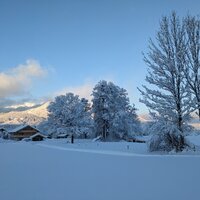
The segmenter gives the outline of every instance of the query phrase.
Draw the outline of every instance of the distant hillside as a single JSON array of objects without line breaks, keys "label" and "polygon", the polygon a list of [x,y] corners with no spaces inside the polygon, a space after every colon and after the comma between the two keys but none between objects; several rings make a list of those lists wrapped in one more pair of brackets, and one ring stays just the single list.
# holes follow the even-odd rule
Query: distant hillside
[{"label": "distant hillside", "polygon": [[138,117],[138,118],[140,121],[140,122],[144,123],[152,121],[152,120],[148,114],[140,114]]},{"label": "distant hillside", "polygon": [[5,124],[21,124],[26,123],[32,125],[36,125],[40,123],[46,119],[48,115],[47,106],[48,108],[49,102],[47,102],[34,108],[28,109],[25,111],[13,111],[4,113],[0,113],[0,123]]},{"label": "distant hillside", "polygon": [[39,117],[47,119],[46,118],[48,117],[48,113],[47,108],[50,102],[47,102],[35,108],[33,108],[29,110],[26,111],[27,113],[38,116]]},{"label": "distant hillside", "polygon": [[[192,115],[192,119],[190,120],[189,125],[193,126],[195,129],[200,130],[200,121],[197,115],[193,113]],[[138,117],[141,123],[147,123],[152,121],[151,117],[147,114],[140,114]]]},{"label": "distant hillside", "polygon": [[[46,102],[46,103],[32,107],[23,111],[14,111],[2,113],[0,113],[0,124],[15,125],[27,123],[25,124],[36,125],[37,125],[47,119],[48,115],[48,113],[47,108],[50,102]],[[189,124],[196,128],[200,130],[200,122],[196,114],[191,117],[193,117]],[[140,114],[138,117],[141,122],[145,124],[146,123],[152,121],[152,120],[148,114]]]}]

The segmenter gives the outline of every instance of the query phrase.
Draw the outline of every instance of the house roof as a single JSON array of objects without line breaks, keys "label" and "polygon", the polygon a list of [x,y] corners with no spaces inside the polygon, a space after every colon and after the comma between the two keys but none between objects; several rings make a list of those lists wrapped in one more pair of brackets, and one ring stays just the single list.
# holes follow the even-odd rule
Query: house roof
[{"label": "house roof", "polygon": [[43,136],[41,137],[46,138],[48,137],[44,135],[39,132],[37,132],[37,133],[29,137],[31,139],[37,136]]},{"label": "house roof", "polygon": [[37,128],[33,127],[30,125],[23,125],[19,126],[8,132],[13,133],[15,133],[21,130],[22,130],[27,127],[30,127],[39,132],[40,132]]},{"label": "house roof", "polygon": [[57,135],[59,137],[64,137],[70,135],[67,133],[62,133]]}]

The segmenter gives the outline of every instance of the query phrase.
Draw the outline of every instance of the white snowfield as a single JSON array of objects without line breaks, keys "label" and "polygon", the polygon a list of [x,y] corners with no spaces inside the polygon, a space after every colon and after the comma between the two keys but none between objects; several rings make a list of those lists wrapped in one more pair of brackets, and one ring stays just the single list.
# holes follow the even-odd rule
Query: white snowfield
[{"label": "white snowfield", "polygon": [[[0,141],[0,155],[1,159],[0,170],[0,200],[98,200],[190,200],[200,200],[200,156],[199,152],[167,155],[156,155],[148,153],[145,144],[139,144],[122,142],[112,143],[90,142],[92,141],[81,142],[75,140],[75,144],[70,144],[62,140],[48,140],[41,142],[10,142]],[[190,139],[195,141],[194,137],[196,137],[198,142],[200,141],[197,135]]]}]

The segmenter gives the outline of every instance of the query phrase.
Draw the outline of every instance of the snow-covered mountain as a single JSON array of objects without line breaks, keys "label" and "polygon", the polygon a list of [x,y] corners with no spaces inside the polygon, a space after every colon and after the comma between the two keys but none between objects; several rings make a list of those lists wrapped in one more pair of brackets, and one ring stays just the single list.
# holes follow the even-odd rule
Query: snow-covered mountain
[{"label": "snow-covered mountain", "polygon": [[[6,113],[0,112],[0,124],[15,125],[27,123],[25,124],[36,125],[37,125],[47,119],[48,113],[47,108],[50,103],[49,101],[47,102],[46,102],[37,106],[31,107],[30,108],[23,111],[18,111],[4,112]],[[189,124],[196,128],[196,129],[200,129],[200,123],[198,118],[197,115],[193,115],[192,117],[193,117]],[[140,114],[138,117],[141,122],[144,123],[150,122],[151,120],[150,116],[147,114]]]},{"label": "snow-covered mountain", "polygon": [[145,123],[152,121],[152,120],[149,115],[150,114],[142,113],[144,114],[140,114],[139,113],[138,118],[140,121],[140,122]]},{"label": "snow-covered mountain", "polygon": [[[200,121],[197,115],[193,113],[192,116],[191,120],[189,121],[189,125],[193,126],[195,129],[200,130]],[[144,124],[152,121],[151,116],[150,118],[149,114],[145,113],[147,114],[143,113],[145,114],[141,114],[137,117],[139,118],[140,122]]]},{"label": "snow-covered mountain", "polygon": [[4,113],[0,113],[0,123],[3,124],[21,124],[26,123],[32,125],[37,125],[43,121],[47,118],[48,114],[47,108],[50,102],[46,102],[46,103],[36,106],[33,108],[28,109],[24,111],[13,111]]}]

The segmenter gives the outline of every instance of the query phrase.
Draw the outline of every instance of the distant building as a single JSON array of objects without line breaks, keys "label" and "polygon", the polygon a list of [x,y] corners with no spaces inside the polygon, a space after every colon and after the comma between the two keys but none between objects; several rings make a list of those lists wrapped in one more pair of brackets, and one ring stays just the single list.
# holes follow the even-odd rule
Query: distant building
[{"label": "distant building", "polygon": [[6,129],[1,127],[0,130],[0,132],[2,132],[6,131]]},{"label": "distant building", "polygon": [[38,133],[35,134],[29,137],[31,139],[29,140],[36,141],[41,141],[45,138],[47,138],[47,136],[45,136],[42,134],[38,132]]},{"label": "distant building", "polygon": [[40,131],[36,128],[29,125],[22,125],[24,126],[20,126],[10,131],[9,132],[10,139],[17,140],[21,140],[27,138],[27,139],[29,138],[33,141],[40,141],[47,137],[46,136],[40,133]]},{"label": "distant building", "polygon": [[57,139],[66,138],[70,135],[66,133],[61,133],[57,135],[56,136]]},{"label": "distant building", "polygon": [[0,137],[5,138],[6,138],[8,132],[7,131],[5,128],[1,127],[0,130]]}]

